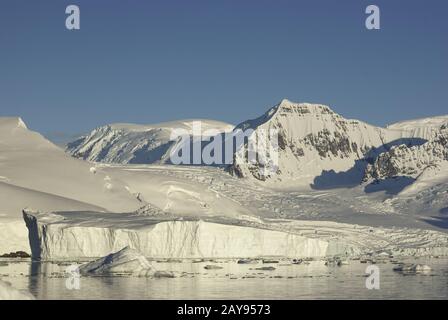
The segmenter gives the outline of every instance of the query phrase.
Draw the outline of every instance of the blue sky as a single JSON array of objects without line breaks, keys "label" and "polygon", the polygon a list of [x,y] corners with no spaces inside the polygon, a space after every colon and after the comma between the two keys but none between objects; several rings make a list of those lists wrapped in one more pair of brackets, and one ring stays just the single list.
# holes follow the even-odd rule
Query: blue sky
[{"label": "blue sky", "polygon": [[[235,123],[258,116],[283,98],[293,100],[328,104],[336,111],[349,118],[357,118],[380,126],[399,120],[447,113],[448,90],[448,26],[446,19],[448,4],[447,0],[370,0],[311,0],[307,1],[263,0],[184,0],[136,1],[100,0],[42,1],[2,0],[0,4],[0,116],[20,115],[30,127],[45,134],[85,132],[100,125],[113,122],[151,123],[186,118],[209,118]],[[381,30],[369,31],[364,27],[365,9],[368,4],[377,4],[381,10]],[[65,7],[70,4],[78,4],[81,11],[81,31],[65,30]]]}]

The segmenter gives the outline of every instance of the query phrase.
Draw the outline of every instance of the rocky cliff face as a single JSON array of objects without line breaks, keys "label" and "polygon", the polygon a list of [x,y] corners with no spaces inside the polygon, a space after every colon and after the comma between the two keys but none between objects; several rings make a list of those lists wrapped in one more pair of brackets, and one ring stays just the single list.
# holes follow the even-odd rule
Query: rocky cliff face
[{"label": "rocky cliff face", "polygon": [[368,166],[366,171],[365,180],[374,179],[379,180],[401,176],[416,178],[427,170],[436,171],[442,166],[448,162],[448,122],[440,126],[434,133],[431,139],[422,145],[416,146],[408,146],[404,144],[392,147],[389,151],[383,153],[378,156],[374,163]]},{"label": "rocky cliff face", "polygon": [[[357,120],[345,119],[325,105],[304,103],[295,103],[284,100],[258,119],[246,121],[235,128],[245,130],[250,129],[254,131],[253,136],[260,134],[265,135],[272,130],[276,130],[278,134],[278,143],[269,142],[271,149],[278,154],[278,165],[275,170],[268,171],[264,170],[266,165],[263,161],[248,161],[247,152],[248,142],[235,153],[233,165],[229,168],[231,172],[241,177],[253,177],[259,180],[282,181],[292,181],[310,183],[323,172],[332,170],[336,172],[346,171],[354,167],[357,161],[363,160],[370,151],[381,148],[387,143],[407,136],[400,130],[390,130],[372,126]],[[257,150],[257,155],[270,152],[266,150]]]}]

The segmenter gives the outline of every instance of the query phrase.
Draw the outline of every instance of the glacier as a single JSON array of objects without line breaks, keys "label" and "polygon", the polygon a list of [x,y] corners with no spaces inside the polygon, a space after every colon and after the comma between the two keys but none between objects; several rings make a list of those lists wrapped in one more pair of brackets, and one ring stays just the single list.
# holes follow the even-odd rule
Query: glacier
[{"label": "glacier", "polygon": [[[235,129],[280,129],[280,171],[264,181],[252,176],[258,164],[244,162],[236,151],[234,165],[229,168],[206,166],[188,166],[133,164],[124,159],[112,158],[103,162],[125,162],[125,164],[89,162],[72,157],[37,133],[29,130],[21,118],[0,118],[0,253],[30,250],[30,239],[33,256],[42,259],[98,258],[128,246],[140,250],[147,257],[248,257],[276,254],[293,257],[309,256],[320,257],[336,254],[355,254],[384,249],[399,255],[445,255],[448,244],[446,229],[448,170],[446,147],[446,116],[401,122],[384,128],[375,127],[356,120],[345,119],[326,106],[284,100],[260,118],[244,122]],[[170,127],[182,126],[188,129],[192,122],[167,123],[158,128],[120,124],[110,128],[125,133],[122,142],[131,143],[134,135],[143,136],[147,130],[165,135]],[[395,179],[396,175],[409,177],[404,188],[392,190],[371,179]],[[210,122],[210,127],[232,130],[233,126]],[[111,141],[102,140],[97,146],[109,148]],[[127,157],[128,149],[123,148],[123,157]]]},{"label": "glacier", "polygon": [[65,212],[52,213],[23,211],[24,219],[28,228],[33,259],[46,260],[61,260],[77,258],[94,258],[104,256],[128,246],[142,253],[145,257],[154,258],[226,258],[245,257],[278,256],[299,258],[304,257],[319,257],[354,254],[358,250],[340,240],[328,241],[280,231],[212,222],[201,220],[156,220],[150,217],[138,217],[133,214],[107,214],[95,212],[85,212],[81,213]]}]

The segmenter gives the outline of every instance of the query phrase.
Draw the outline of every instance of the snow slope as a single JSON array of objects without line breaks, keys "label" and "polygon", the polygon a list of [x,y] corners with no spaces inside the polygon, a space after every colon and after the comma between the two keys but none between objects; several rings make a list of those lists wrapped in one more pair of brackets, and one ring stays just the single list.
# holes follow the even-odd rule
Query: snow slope
[{"label": "snow slope", "polygon": [[[101,167],[104,172],[112,174],[127,183],[130,192],[137,194],[139,199],[148,205],[150,210],[152,208],[163,215],[175,215],[200,217],[207,216],[221,216],[236,217],[244,215],[257,215],[248,207],[242,206],[241,204],[218,191],[211,189],[207,184],[199,183],[187,177],[181,177],[174,175],[167,176],[165,173],[170,172],[173,167],[183,167],[188,171],[193,170],[192,167],[182,166],[160,166],[161,170],[147,170],[146,166],[141,167],[128,165],[122,167],[118,166],[113,166],[105,165]],[[143,214],[145,211],[145,206],[139,210]]]},{"label": "snow slope", "polygon": [[439,127],[448,122],[448,115],[430,117],[412,120],[406,120],[391,124],[387,126],[388,129],[405,131],[410,132],[410,136],[423,138],[428,140],[432,138]]},{"label": "snow slope", "polygon": [[92,170],[92,166],[85,162],[74,159],[66,154],[60,149],[38,134],[27,129],[20,118],[0,118],[0,148],[1,152],[0,163],[0,175],[4,183],[18,187],[34,190],[86,203],[112,211],[128,210],[139,206],[139,201],[125,189],[125,184],[110,177],[98,170]]},{"label": "snow slope", "polygon": [[126,211],[138,209],[142,204],[137,198],[126,189],[126,185],[122,182],[114,179],[98,170],[93,170],[90,164],[71,157],[37,133],[30,131],[20,118],[0,118],[0,231],[0,253],[21,250],[29,252],[29,246],[26,238],[27,232],[22,217],[21,210],[26,207],[32,207],[44,210],[83,210]]},{"label": "snow slope", "polygon": [[[207,136],[207,131],[213,130],[216,132],[212,136],[220,133],[232,131],[233,125],[218,121],[198,119],[196,120],[189,119],[150,125],[120,124],[113,124],[97,128],[88,135],[77,140],[67,145],[67,151],[75,157],[96,162],[125,164],[130,163],[140,164],[147,163],[170,163],[170,153],[180,148],[183,142],[179,140],[170,140],[172,131],[177,129],[181,129],[192,136],[203,134]],[[194,123],[200,123],[201,127],[198,132],[194,132]]]}]

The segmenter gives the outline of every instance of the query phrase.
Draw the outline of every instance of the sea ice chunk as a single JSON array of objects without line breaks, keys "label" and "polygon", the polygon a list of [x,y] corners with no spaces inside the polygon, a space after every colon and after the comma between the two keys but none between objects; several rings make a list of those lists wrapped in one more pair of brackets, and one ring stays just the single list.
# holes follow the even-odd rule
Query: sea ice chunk
[{"label": "sea ice chunk", "polygon": [[394,271],[401,272],[427,272],[431,271],[431,267],[427,266],[429,265],[417,264],[403,264],[393,268]]},{"label": "sea ice chunk", "polygon": [[126,247],[115,253],[110,254],[104,257],[81,266],[79,268],[80,273],[84,275],[95,274],[100,274],[123,273],[143,275],[147,276],[154,274],[154,270],[148,260],[139,252],[129,247]]}]

